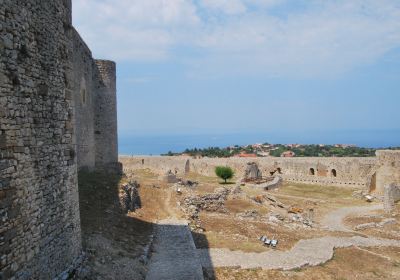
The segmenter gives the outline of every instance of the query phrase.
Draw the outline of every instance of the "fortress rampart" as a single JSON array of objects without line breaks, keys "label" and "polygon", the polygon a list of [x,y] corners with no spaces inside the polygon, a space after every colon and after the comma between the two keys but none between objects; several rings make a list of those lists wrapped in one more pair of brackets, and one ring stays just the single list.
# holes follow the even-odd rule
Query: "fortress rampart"
[{"label": "fortress rampart", "polygon": [[196,159],[189,157],[159,157],[149,156],[145,157],[141,156],[132,157],[128,156],[121,156],[120,159],[124,166],[125,170],[148,168],[160,174],[164,174],[169,170],[183,174],[188,170],[213,177],[215,166],[231,166],[235,171],[239,178],[243,177],[248,162],[256,162],[265,177],[274,174],[279,174],[284,180],[301,183],[336,186],[349,186],[362,188],[370,191],[374,191],[379,194],[383,194],[383,189],[386,184],[400,182],[400,171],[398,166],[400,166],[400,151],[377,151],[377,157],[369,158],[277,158],[269,157],[249,159],[245,158],[206,158]]},{"label": "fortress rampart", "polygon": [[81,254],[81,238],[77,175],[78,167],[91,169],[117,165],[115,66],[114,62],[94,60],[89,49],[72,26],[70,0],[43,1],[39,0],[0,0],[0,279],[52,279],[70,267]]},{"label": "fortress rampart", "polygon": [[76,30],[72,29],[73,57],[73,92],[75,108],[75,124],[77,143],[77,149],[78,167],[91,170],[118,167],[118,152],[116,88],[116,66],[114,62],[105,60],[97,60],[93,59],[91,52]]}]

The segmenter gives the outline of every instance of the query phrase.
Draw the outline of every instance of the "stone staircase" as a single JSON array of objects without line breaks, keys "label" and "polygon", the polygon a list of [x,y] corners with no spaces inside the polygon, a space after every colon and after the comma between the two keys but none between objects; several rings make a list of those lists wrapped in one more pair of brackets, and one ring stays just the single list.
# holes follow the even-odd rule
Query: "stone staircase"
[{"label": "stone staircase", "polygon": [[198,257],[196,248],[190,231],[188,226],[187,221],[177,220],[163,220],[158,223],[155,234],[155,237],[152,249],[152,253],[148,267],[148,273],[145,280],[197,280],[204,279],[202,269],[201,263]]}]

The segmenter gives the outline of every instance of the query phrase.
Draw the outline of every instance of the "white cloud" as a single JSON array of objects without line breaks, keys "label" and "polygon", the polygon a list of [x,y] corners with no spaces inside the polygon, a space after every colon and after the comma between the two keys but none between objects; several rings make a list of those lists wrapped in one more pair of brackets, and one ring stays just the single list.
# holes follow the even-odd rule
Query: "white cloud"
[{"label": "white cloud", "polygon": [[247,9],[245,4],[240,0],[202,0],[201,3],[205,8],[210,9],[215,11],[219,11],[226,14],[231,15],[240,14],[245,13]]},{"label": "white cloud", "polygon": [[[305,1],[302,9],[291,10],[287,7],[278,15],[269,12],[268,8],[285,4],[286,0],[203,0],[198,4],[191,0],[137,0],[133,1],[123,0],[82,0],[75,2],[75,24],[94,51],[96,55],[119,60],[144,61],[154,61],[172,59],[187,63],[192,74],[198,76],[210,76],[245,73],[251,75],[304,77],[324,74],[326,76],[342,74],[351,69],[375,62],[386,53],[395,48],[400,47],[400,3],[395,0],[369,0],[337,1],[317,0]],[[199,55],[195,58],[184,56],[179,52],[179,47],[194,48]],[[255,5],[262,8],[254,9]]]},{"label": "white cloud", "polygon": [[197,25],[200,21],[196,14],[195,6],[189,1],[181,0],[99,0],[80,0],[73,2],[73,6],[74,24],[83,37],[91,47],[96,55],[118,60],[151,61],[163,60],[169,57],[169,49],[178,43],[175,36],[187,29]]}]

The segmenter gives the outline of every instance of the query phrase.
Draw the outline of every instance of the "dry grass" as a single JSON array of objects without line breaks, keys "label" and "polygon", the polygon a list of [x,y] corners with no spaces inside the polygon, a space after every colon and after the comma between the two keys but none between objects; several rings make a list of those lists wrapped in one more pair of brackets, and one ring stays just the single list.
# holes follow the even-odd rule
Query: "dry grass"
[{"label": "dry grass", "polygon": [[352,199],[352,193],[357,189],[346,187],[322,186],[318,185],[300,184],[286,183],[279,189],[279,193],[293,196],[302,197],[310,199],[316,199],[345,200]]},{"label": "dry grass", "polygon": [[[238,218],[237,214],[250,210],[257,210],[261,216],[265,216],[270,212],[280,210],[267,204],[258,205],[249,200],[249,197],[265,194],[265,191],[247,186],[241,187],[245,195],[234,199],[229,198],[225,204],[229,214],[221,214],[205,212],[199,213],[202,226],[206,231],[202,234],[193,233],[197,248],[225,248],[247,252],[261,252],[272,249],[262,245],[258,238],[262,235],[275,236],[280,242],[277,250],[285,251],[290,249],[300,240],[329,235],[336,236],[352,236],[354,233],[327,232],[319,229],[291,229],[280,225],[274,226],[261,221]],[[321,266],[307,268],[286,272],[274,270],[221,268],[215,269],[215,279],[227,280],[234,279],[364,279],[400,279],[400,258],[398,248],[372,248],[367,251],[356,248],[337,249],[333,260]],[[337,208],[368,204],[363,201],[352,197],[354,189],[311,185],[294,184],[290,183],[268,193],[274,196],[281,202],[288,206],[296,206],[304,209],[313,208],[317,221],[327,213]],[[131,216],[144,222],[153,222],[174,215],[181,215],[175,204],[179,198],[171,188],[171,184],[162,183],[157,175],[148,170],[135,170],[132,178],[138,180],[141,185],[140,192],[143,208]],[[194,194],[200,194],[211,193],[222,186],[217,177],[199,175],[191,172],[185,179],[200,182],[199,186],[191,189]],[[371,234],[382,237],[393,238],[383,231],[375,229],[360,232],[360,234]],[[363,223],[370,220],[358,217],[351,217],[347,222],[351,224]],[[385,230],[400,232],[400,228],[396,225],[385,228]],[[236,184],[224,186],[234,188]]]},{"label": "dry grass", "polygon": [[268,207],[262,205],[258,205],[252,202],[248,199],[244,199],[238,198],[239,199],[235,199],[227,200],[225,204],[225,205],[229,212],[234,215],[240,213],[242,213],[249,210],[255,210],[261,215],[265,215],[269,212],[269,208],[266,208]]},{"label": "dry grass", "polygon": [[[214,272],[210,272],[209,279],[226,280],[242,280],[265,279],[283,280],[283,279],[306,280],[318,280],[323,279],[328,280],[361,279],[366,280],[395,279],[399,279],[400,275],[400,255],[397,248],[381,248],[369,249],[365,251],[351,246],[351,248],[341,249],[336,250],[334,257],[331,261],[321,266],[305,268],[292,271],[265,270],[259,269],[248,269],[244,270],[235,268],[217,268]],[[387,255],[391,260],[386,259]],[[386,256],[382,257],[376,254]],[[213,278],[212,274],[215,274]]]},{"label": "dry grass", "polygon": [[371,223],[378,223],[382,221],[387,218],[394,218],[397,223],[385,225],[384,227],[371,228],[358,231],[363,234],[376,237],[381,238],[395,239],[400,240],[400,205],[396,207],[396,212],[392,215],[388,215],[382,210],[374,211],[371,215],[361,216],[353,216],[347,217],[344,221],[348,227],[353,228],[358,225],[362,224]]}]

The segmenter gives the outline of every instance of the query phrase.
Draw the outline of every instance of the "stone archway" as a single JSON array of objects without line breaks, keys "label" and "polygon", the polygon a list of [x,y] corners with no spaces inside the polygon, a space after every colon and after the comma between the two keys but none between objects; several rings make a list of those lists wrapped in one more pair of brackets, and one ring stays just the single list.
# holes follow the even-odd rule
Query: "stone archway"
[{"label": "stone archway", "polygon": [[332,169],[331,172],[331,176],[333,177],[337,177],[337,173],[336,169]]},{"label": "stone archway", "polygon": [[315,176],[315,169],[314,168],[310,168],[309,171],[309,175]]}]

